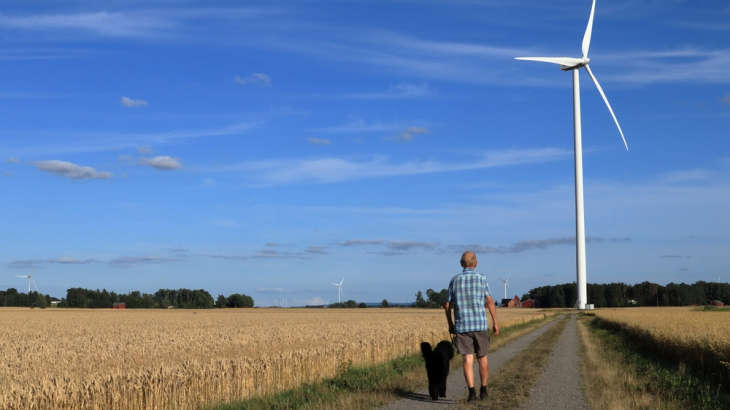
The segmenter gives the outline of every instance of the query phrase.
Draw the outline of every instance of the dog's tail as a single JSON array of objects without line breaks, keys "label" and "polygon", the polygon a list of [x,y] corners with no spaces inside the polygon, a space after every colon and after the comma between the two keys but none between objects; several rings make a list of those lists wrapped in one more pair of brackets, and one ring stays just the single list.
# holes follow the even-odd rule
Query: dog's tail
[{"label": "dog's tail", "polygon": [[433,352],[432,347],[429,342],[422,342],[421,345],[421,349],[422,355],[424,359],[428,359],[428,358],[432,353]]}]

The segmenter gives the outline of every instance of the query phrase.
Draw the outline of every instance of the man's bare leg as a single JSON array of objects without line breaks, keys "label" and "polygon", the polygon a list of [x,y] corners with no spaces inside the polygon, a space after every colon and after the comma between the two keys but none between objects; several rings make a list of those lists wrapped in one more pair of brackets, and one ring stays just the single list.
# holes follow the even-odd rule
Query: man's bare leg
[{"label": "man's bare leg", "polygon": [[488,359],[486,355],[485,356],[479,357],[477,358],[479,366],[479,370],[481,382],[481,386],[486,386],[489,374],[489,368]]},{"label": "man's bare leg", "polygon": [[[469,388],[473,388],[474,386],[473,358],[475,356],[472,354],[463,355],[463,370],[468,389]],[[480,376],[481,374],[481,366],[480,368]]]}]

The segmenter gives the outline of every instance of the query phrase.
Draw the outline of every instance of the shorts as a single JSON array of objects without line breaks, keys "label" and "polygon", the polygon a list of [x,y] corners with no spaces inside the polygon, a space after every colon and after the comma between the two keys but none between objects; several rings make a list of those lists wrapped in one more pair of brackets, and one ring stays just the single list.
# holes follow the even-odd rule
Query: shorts
[{"label": "shorts", "polygon": [[482,357],[487,355],[490,343],[489,330],[484,331],[460,333],[456,335],[454,342],[455,347],[457,348],[457,352],[462,355],[466,355],[476,353],[477,357]]}]

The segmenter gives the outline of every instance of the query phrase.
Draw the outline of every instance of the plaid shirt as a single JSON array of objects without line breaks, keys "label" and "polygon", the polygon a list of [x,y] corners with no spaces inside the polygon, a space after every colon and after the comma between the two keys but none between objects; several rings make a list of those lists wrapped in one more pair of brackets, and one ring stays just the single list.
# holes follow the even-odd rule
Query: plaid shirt
[{"label": "plaid shirt", "polygon": [[488,284],[485,276],[475,272],[473,268],[465,268],[462,273],[454,277],[449,284],[447,300],[451,304],[455,306],[455,329],[457,333],[462,333],[488,330],[488,321],[485,309],[485,305],[487,298],[490,294]]}]

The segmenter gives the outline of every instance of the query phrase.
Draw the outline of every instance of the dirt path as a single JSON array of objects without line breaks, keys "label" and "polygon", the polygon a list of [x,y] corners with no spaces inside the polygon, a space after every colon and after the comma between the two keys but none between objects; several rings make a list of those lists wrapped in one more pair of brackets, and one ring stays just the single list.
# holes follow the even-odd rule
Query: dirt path
[{"label": "dirt path", "polygon": [[570,321],[558,340],[544,372],[530,392],[530,398],[522,404],[521,409],[552,409],[571,410],[588,409],[586,396],[581,389],[581,377],[579,365],[579,349],[576,319],[575,315],[571,315]]},{"label": "dirt path", "polygon": [[[468,392],[462,370],[456,370],[450,375],[447,382],[447,398],[442,398],[437,401],[432,401],[429,395],[427,388],[414,392],[402,392],[403,399],[381,408],[378,410],[392,410],[447,409],[453,406],[461,399],[466,397]],[[553,321],[502,347],[493,353],[489,353],[488,357],[490,368],[490,375],[495,374],[499,369],[501,365],[526,348],[541,335],[553,326],[557,322]],[[474,370],[476,387],[480,384],[476,359]]]}]

